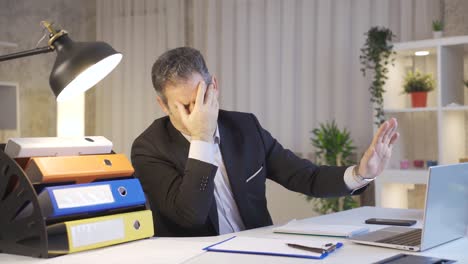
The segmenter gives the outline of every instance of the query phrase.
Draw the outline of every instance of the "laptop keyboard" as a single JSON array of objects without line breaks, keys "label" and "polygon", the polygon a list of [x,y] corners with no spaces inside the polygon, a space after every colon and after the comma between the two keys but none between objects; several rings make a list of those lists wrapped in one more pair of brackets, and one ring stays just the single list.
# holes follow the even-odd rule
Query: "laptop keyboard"
[{"label": "laptop keyboard", "polygon": [[417,246],[421,244],[422,230],[423,229],[415,229],[410,231],[406,232],[387,238],[376,241],[376,242],[381,243],[410,246]]}]

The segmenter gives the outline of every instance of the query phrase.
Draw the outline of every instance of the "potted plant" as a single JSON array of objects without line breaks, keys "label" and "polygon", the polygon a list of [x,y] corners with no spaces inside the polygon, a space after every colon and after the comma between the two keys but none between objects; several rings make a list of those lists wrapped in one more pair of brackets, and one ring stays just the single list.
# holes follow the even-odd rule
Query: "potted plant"
[{"label": "potted plant", "polygon": [[374,123],[378,126],[384,122],[385,118],[383,108],[383,95],[385,91],[384,87],[385,83],[388,78],[388,66],[394,62],[394,54],[392,40],[395,36],[390,29],[381,27],[373,27],[365,34],[367,38],[364,45],[361,49],[360,61],[362,66],[360,70],[365,77],[367,71],[373,72],[373,79],[370,85],[369,90],[371,96],[370,100],[374,107],[375,119]]},{"label": "potted plant", "polygon": [[[347,129],[340,130],[334,120],[330,123],[320,124],[320,127],[313,130],[312,132],[313,136],[311,139],[312,144],[315,148],[316,162],[320,165],[326,165],[347,166],[354,163],[352,158],[355,148],[349,132]],[[345,196],[347,197],[333,198],[319,198],[307,197],[307,200],[311,200],[314,201],[314,206],[317,211],[323,214],[345,210],[358,207],[359,203],[351,196]]]},{"label": "potted plant", "polygon": [[435,20],[432,22],[433,36],[435,38],[441,38],[443,35],[443,22],[439,20]]},{"label": "potted plant", "polygon": [[435,82],[431,74],[424,74],[418,71],[414,72],[408,72],[404,80],[404,93],[410,94],[411,96],[412,107],[426,107],[427,103],[427,93],[434,90]]},{"label": "potted plant", "polygon": [[467,89],[468,87],[468,80],[464,80],[464,84]]}]

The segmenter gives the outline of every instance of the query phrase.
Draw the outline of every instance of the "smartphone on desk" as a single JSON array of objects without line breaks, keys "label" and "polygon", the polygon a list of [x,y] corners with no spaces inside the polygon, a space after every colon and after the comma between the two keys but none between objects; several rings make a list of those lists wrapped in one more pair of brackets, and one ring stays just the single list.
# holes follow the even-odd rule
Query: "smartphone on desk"
[{"label": "smartphone on desk", "polygon": [[390,225],[401,226],[411,226],[415,224],[416,224],[417,221],[415,220],[401,219],[394,219],[376,218],[372,218],[365,220],[366,225],[367,224]]}]

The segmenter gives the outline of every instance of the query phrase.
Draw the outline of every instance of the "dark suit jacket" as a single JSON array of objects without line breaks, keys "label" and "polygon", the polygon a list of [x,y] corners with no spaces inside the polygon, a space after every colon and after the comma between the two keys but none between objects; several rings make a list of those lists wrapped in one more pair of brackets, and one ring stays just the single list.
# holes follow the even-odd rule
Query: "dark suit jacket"
[{"label": "dark suit jacket", "polygon": [[[317,197],[330,197],[350,194],[343,177],[346,167],[337,167],[317,166],[307,160],[299,158],[290,151],[284,148],[267,131],[262,128],[253,114],[226,111],[220,110],[218,120],[218,126],[221,140],[220,147],[234,197],[245,226],[248,229],[271,225],[272,220],[268,211],[265,190],[266,178],[270,179],[293,191]],[[205,236],[218,234],[218,221],[214,191],[214,178],[218,167],[214,165],[193,159],[188,159],[189,143],[171,123],[167,116],[154,121],[133,143],[131,157],[136,175],[140,180],[149,200],[153,212],[155,232],[155,236]],[[262,167],[264,168],[253,178],[247,182],[245,181]]]}]

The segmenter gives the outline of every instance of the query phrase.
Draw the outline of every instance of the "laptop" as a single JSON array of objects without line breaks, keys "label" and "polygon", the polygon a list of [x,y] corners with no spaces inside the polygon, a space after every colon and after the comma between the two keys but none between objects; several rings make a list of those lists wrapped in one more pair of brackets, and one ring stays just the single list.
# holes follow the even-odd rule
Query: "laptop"
[{"label": "laptop", "polygon": [[445,165],[430,167],[425,200],[425,204],[423,228],[395,227],[389,227],[353,237],[349,240],[356,243],[413,251],[423,251],[450,241],[463,237],[466,231],[468,223],[468,163],[459,163],[461,164]]}]

